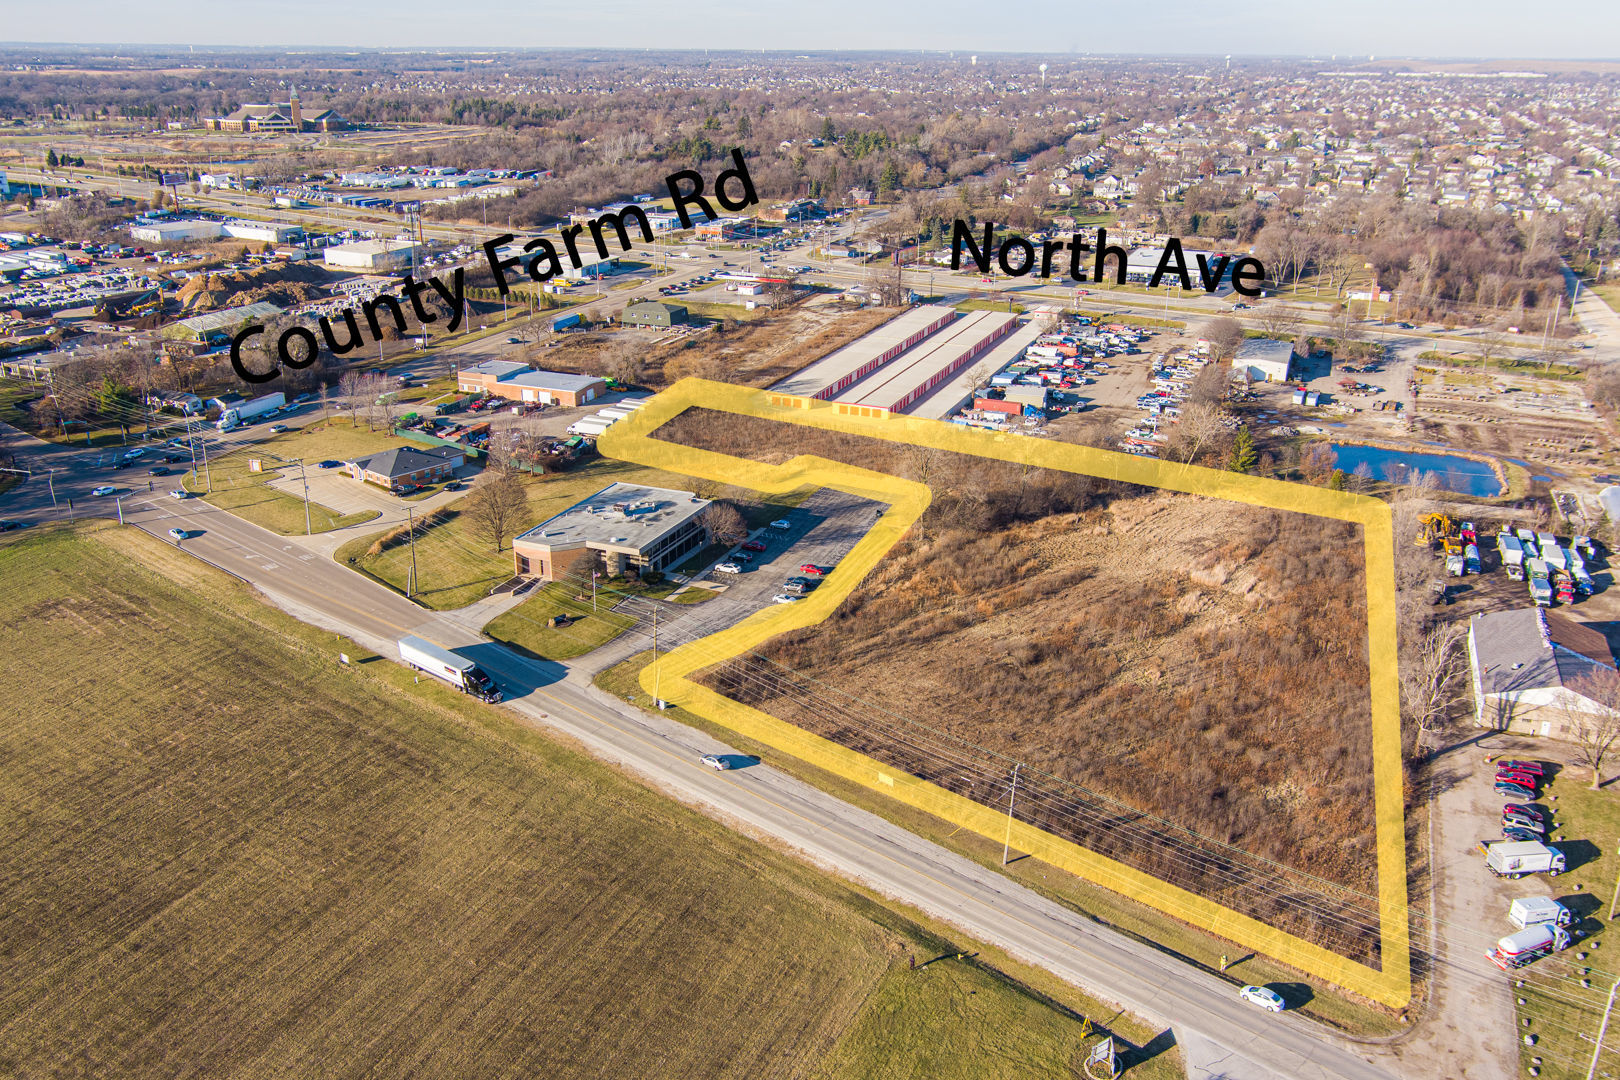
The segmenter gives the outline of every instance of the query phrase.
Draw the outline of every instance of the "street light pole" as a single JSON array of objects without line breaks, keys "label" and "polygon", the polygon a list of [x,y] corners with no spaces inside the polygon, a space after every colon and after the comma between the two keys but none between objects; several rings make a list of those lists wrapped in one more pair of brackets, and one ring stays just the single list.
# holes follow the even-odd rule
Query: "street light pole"
[{"label": "street light pole", "polygon": [[311,517],[307,483],[307,476],[304,459],[300,458],[298,462],[300,466],[303,495],[306,517],[306,535],[312,535]]},{"label": "street light pole", "polygon": [[1616,991],[1620,991],[1620,978],[1617,979],[1608,996],[1602,1022],[1597,1036],[1592,1059],[1587,1076],[1587,1080],[1594,1080],[1603,1043],[1616,995]]},{"label": "street light pole", "polygon": [[1017,763],[1013,771],[1006,836],[1004,843],[1003,866],[1007,866],[1010,843],[1010,836],[1013,820],[1013,813],[1016,797],[1016,788],[1018,772],[1021,767],[1021,763]]}]

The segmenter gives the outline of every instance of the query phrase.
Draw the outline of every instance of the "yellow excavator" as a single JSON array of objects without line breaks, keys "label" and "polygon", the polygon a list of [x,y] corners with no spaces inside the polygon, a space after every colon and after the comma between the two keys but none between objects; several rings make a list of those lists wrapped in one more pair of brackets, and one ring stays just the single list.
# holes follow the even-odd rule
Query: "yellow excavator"
[{"label": "yellow excavator", "polygon": [[1458,526],[1446,515],[1442,513],[1423,514],[1419,519],[1419,529],[1414,541],[1419,546],[1432,546],[1436,541],[1440,543],[1447,554],[1463,554],[1464,547]]}]

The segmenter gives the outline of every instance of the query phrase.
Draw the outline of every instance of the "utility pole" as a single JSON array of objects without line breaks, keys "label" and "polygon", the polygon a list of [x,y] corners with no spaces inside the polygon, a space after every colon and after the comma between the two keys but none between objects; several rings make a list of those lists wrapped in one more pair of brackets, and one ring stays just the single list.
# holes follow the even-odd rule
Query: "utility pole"
[{"label": "utility pole", "polygon": [[1609,919],[1612,920],[1616,917],[1617,910],[1620,910],[1620,875],[1617,875],[1617,882],[1609,913]]},{"label": "utility pole", "polygon": [[1616,995],[1616,991],[1620,991],[1620,978],[1617,979],[1608,996],[1602,1022],[1597,1036],[1592,1059],[1587,1076],[1587,1080],[1595,1080],[1599,1058],[1603,1047],[1603,1043]]},{"label": "utility pole", "polygon": [[411,566],[406,597],[410,598],[414,596],[414,589],[417,579],[417,567],[414,540],[414,512],[413,508],[408,507],[408,536],[411,552]]},{"label": "utility pole", "polygon": [[1016,797],[1016,788],[1018,772],[1021,767],[1021,763],[1017,763],[1013,771],[1009,808],[1008,823],[1004,843],[1003,866],[1007,866],[1010,843],[1010,836],[1013,820],[1013,813]]}]

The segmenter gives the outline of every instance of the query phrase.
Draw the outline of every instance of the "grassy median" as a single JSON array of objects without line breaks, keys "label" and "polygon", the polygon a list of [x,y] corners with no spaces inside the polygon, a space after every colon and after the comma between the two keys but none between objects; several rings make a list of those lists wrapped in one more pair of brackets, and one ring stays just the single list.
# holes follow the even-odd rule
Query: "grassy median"
[{"label": "grassy median", "polygon": [[[0,936],[7,978],[0,1004],[0,1073],[165,1077],[181,1062],[200,1076],[350,1078],[382,1075],[600,1077],[900,1076],[1040,1078],[1071,1075],[1095,1038],[1077,1016],[1110,1017],[1122,1037],[1142,1045],[1154,1033],[1100,1005],[1054,1000],[967,943],[719,825],[515,720],[511,711],[483,706],[261,603],[249,587],[132,528],[48,526],[0,540],[1,702],[9,719],[0,738],[0,855],[7,882]],[[1162,1080],[1179,1074],[1174,1053],[1159,1053],[1132,1074]]]}]

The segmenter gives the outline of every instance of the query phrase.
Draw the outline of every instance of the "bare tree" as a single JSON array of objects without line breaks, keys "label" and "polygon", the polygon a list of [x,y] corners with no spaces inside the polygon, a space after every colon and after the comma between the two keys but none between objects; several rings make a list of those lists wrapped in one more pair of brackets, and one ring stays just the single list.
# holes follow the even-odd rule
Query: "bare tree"
[{"label": "bare tree", "polygon": [[1463,698],[1466,688],[1466,667],[1462,661],[1461,644],[1466,635],[1462,623],[1447,623],[1430,627],[1408,652],[1401,670],[1402,710],[1405,717],[1416,729],[1416,745],[1421,748],[1430,732],[1444,723],[1453,707]]},{"label": "bare tree", "polygon": [[1294,337],[1301,326],[1301,317],[1297,310],[1286,305],[1279,299],[1275,299],[1262,305],[1255,318],[1260,328],[1266,333],[1280,339]]},{"label": "bare tree", "polygon": [[1212,357],[1217,360],[1231,359],[1244,339],[1243,328],[1234,318],[1222,316],[1210,320],[1203,325],[1201,336],[1210,343]]},{"label": "bare tree", "polygon": [[1219,454],[1224,451],[1225,440],[1229,434],[1221,419],[1220,407],[1212,404],[1190,404],[1183,412],[1168,443],[1168,452],[1183,463],[1194,463],[1205,454]]},{"label": "bare tree", "polygon": [[712,503],[703,513],[702,524],[708,541],[712,544],[732,545],[746,539],[749,532],[745,517],[735,505],[726,501]]},{"label": "bare tree", "polygon": [[1563,707],[1579,764],[1590,769],[1592,775],[1591,788],[1601,787],[1603,762],[1620,736],[1620,671],[1600,666],[1584,677],[1573,680],[1566,689],[1589,699],[1597,707],[1595,711],[1584,711],[1570,702]]},{"label": "bare tree", "polygon": [[462,509],[478,534],[492,543],[497,553],[502,550],[505,536],[521,519],[527,508],[527,500],[524,486],[515,473],[499,465],[487,466],[462,505]]},{"label": "bare tree", "polygon": [[350,413],[351,424],[358,421],[358,410],[364,398],[365,374],[357,370],[350,370],[343,374],[337,385],[337,399]]},{"label": "bare tree", "polygon": [[1307,447],[1301,458],[1301,468],[1308,483],[1315,484],[1325,483],[1335,468],[1337,461],[1336,453],[1328,442],[1314,442]]}]

